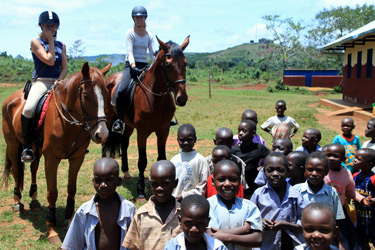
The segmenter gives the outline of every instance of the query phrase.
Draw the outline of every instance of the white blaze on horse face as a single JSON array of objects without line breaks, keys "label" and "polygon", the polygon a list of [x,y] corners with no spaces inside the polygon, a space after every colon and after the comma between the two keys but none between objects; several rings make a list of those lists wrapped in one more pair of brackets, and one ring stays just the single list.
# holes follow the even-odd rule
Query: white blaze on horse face
[{"label": "white blaze on horse face", "polygon": [[[100,121],[98,124],[97,129],[92,131],[94,132],[94,136],[92,136],[94,142],[99,143],[105,143],[106,140],[108,136],[109,132],[105,121]],[[105,117],[105,109],[104,100],[101,89],[100,89],[98,85],[95,85],[94,90],[95,93],[97,98],[98,104],[98,110],[97,117]]]}]

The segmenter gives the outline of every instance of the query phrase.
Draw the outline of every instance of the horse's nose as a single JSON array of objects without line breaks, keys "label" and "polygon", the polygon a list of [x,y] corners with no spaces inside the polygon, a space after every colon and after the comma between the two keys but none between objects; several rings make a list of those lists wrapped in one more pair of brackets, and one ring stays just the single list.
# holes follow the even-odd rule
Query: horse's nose
[{"label": "horse's nose", "polygon": [[187,95],[181,96],[181,95],[177,97],[176,100],[176,105],[181,106],[185,106],[187,102],[188,98],[188,97]]}]

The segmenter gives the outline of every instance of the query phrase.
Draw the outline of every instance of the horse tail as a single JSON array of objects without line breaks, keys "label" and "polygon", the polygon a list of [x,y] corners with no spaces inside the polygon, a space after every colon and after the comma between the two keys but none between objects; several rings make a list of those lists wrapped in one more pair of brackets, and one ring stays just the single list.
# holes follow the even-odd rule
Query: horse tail
[{"label": "horse tail", "polygon": [[[3,174],[0,180],[0,188],[4,188],[2,187],[8,188],[8,183],[9,177],[12,171],[12,163],[8,154],[6,152],[5,165],[3,173]],[[18,163],[16,164],[19,168],[17,172],[19,173],[18,180],[18,185],[20,186],[20,190],[23,190],[24,178],[24,164],[25,163],[21,162],[21,155],[23,148],[22,144],[20,143],[18,147],[18,152],[17,150],[18,156],[17,154]]]},{"label": "horse tail", "polygon": [[121,155],[121,135],[118,133],[111,131],[110,131],[106,141],[102,146],[102,157],[103,157],[110,156],[108,157],[114,158]]}]

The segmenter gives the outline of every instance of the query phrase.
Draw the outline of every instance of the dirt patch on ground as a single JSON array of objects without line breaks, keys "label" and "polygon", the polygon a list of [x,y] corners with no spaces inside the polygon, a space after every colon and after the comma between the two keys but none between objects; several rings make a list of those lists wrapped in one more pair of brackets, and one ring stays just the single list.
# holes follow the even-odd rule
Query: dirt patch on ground
[{"label": "dirt patch on ground", "polygon": [[257,84],[253,85],[247,85],[240,87],[236,88],[230,87],[223,87],[224,89],[239,90],[262,90],[267,88],[267,85],[265,84]]},{"label": "dirt patch on ground", "polygon": [[18,87],[22,86],[22,84],[10,83],[0,83],[0,87]]},{"label": "dirt patch on ground", "polygon": [[[331,112],[331,110],[323,109],[324,108],[319,108],[319,103],[315,103],[308,106],[313,107],[319,112],[315,114],[314,114],[320,124],[324,125],[325,127],[335,131],[338,133],[341,133],[341,122],[344,117],[351,117],[354,121],[355,125],[354,134],[358,135],[359,136],[364,136],[364,133],[367,126],[367,121],[361,119],[353,116],[347,116],[349,115],[341,116],[328,116],[327,113]],[[328,93],[320,91],[318,91],[324,88],[309,88],[309,90],[314,91],[316,95],[320,98],[324,98],[324,96]]]}]

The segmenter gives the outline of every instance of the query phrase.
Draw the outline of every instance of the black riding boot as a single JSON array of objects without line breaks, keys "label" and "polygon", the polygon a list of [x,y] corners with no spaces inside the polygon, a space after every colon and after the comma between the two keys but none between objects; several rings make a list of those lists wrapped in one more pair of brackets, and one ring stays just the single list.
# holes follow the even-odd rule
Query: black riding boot
[{"label": "black riding boot", "polygon": [[122,102],[121,102],[119,97],[117,97],[116,100],[116,111],[118,119],[113,123],[112,128],[112,132],[121,133],[123,133],[122,132],[124,125],[123,119],[124,113],[124,106]]},{"label": "black riding boot", "polygon": [[21,156],[21,161],[25,163],[30,163],[34,161],[34,152],[32,151],[32,147],[33,127],[33,118],[28,118],[23,115],[21,115],[21,123],[22,133],[23,143],[24,149]]}]

